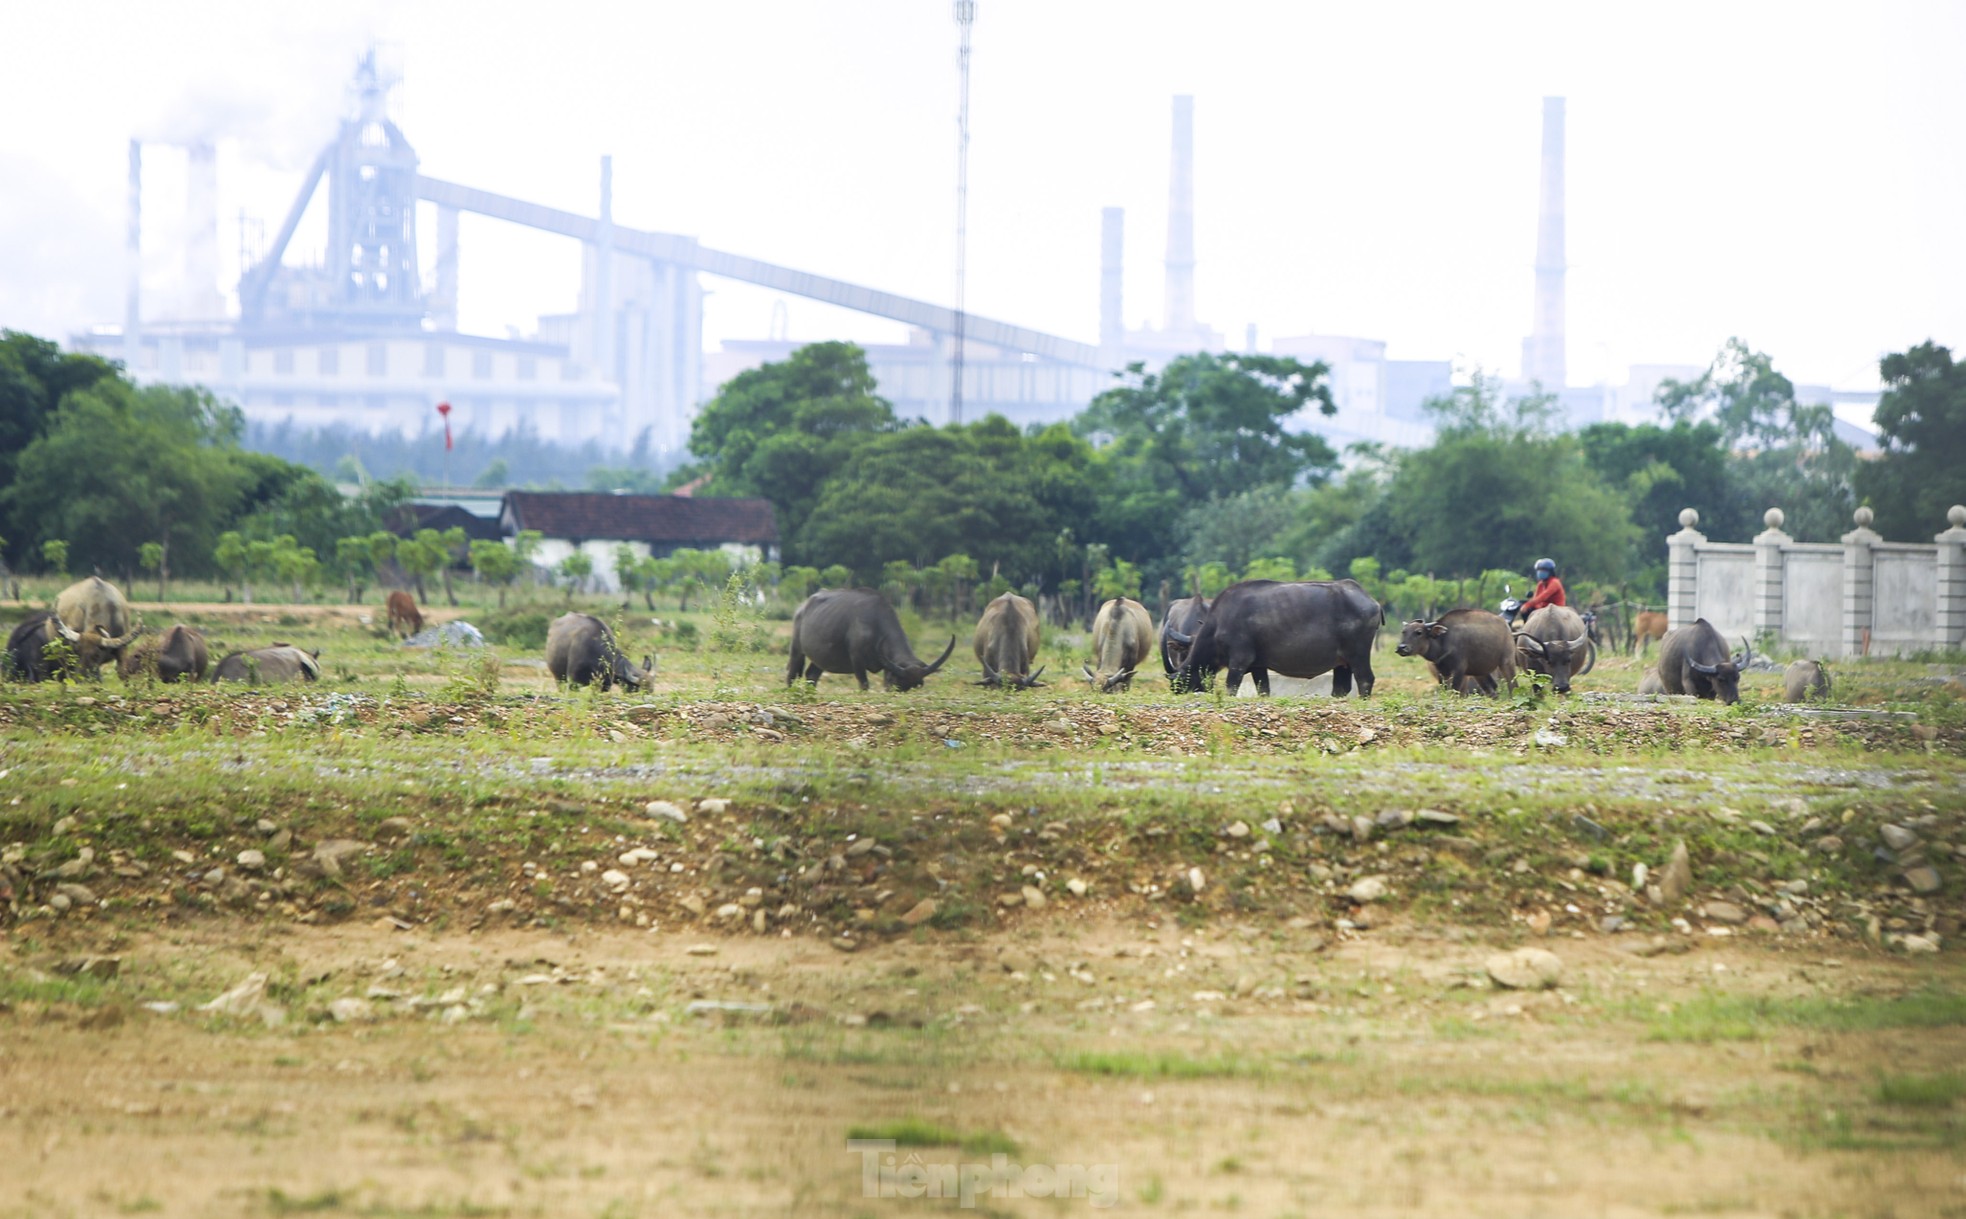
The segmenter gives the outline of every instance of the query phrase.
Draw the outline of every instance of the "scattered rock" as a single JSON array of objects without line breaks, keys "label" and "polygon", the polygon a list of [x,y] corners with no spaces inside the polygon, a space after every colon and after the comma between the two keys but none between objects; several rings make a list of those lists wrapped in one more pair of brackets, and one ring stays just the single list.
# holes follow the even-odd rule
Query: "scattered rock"
[{"label": "scattered rock", "polygon": [[836,936],[829,940],[830,946],[839,951],[851,954],[857,950],[858,943],[852,939],[844,936]]},{"label": "scattered rock", "polygon": [[414,824],[408,817],[398,816],[385,819],[376,826],[375,833],[379,841],[388,842],[397,842],[407,840],[414,832]]},{"label": "scattered rock", "polygon": [[1362,905],[1383,899],[1389,895],[1390,889],[1387,879],[1379,875],[1360,879],[1352,884],[1347,891],[1348,898],[1355,903]]},{"label": "scattered rock", "polygon": [[1074,877],[1066,881],[1066,888],[1074,897],[1084,897],[1088,891],[1088,884],[1082,879]]},{"label": "scattered rock", "polygon": [[1542,937],[1547,937],[1551,929],[1552,923],[1552,916],[1546,911],[1539,910],[1527,917],[1525,921],[1527,927],[1535,935]]},{"label": "scattered rock", "polygon": [[1237,820],[1229,825],[1225,831],[1228,837],[1236,839],[1246,838],[1250,832],[1250,827],[1243,820]]},{"label": "scattered rock", "polygon": [[1414,821],[1421,826],[1448,827],[1459,825],[1462,819],[1459,815],[1424,807],[1414,814]]},{"label": "scattered rock", "polygon": [[931,898],[923,898],[900,917],[900,922],[907,926],[917,926],[933,918],[939,908],[937,902]]},{"label": "scattered rock", "polygon": [[264,869],[266,862],[266,857],[263,851],[253,849],[240,851],[235,860],[240,869],[250,872],[257,872]]},{"label": "scattered rock", "polygon": [[857,839],[846,847],[843,853],[849,859],[861,857],[874,850],[876,843],[872,837],[863,837]]},{"label": "scattered rock", "polygon": [[1733,903],[1720,900],[1713,900],[1705,903],[1700,910],[1702,916],[1710,921],[1736,926],[1746,923],[1751,916],[1746,910]]},{"label": "scattered rock", "polygon": [[76,883],[63,883],[56,886],[56,896],[64,898],[74,906],[94,906],[97,901],[97,895],[86,886]]},{"label": "scattered rock", "polygon": [[726,903],[719,906],[715,912],[715,917],[720,921],[727,921],[741,916],[744,912],[744,908],[736,903]]},{"label": "scattered rock", "polygon": [[54,966],[55,973],[106,979],[115,978],[120,971],[120,956],[86,956],[62,961]]},{"label": "scattered rock", "polygon": [[1936,869],[1929,865],[1922,865],[1905,870],[1904,875],[1905,879],[1916,893],[1923,895],[1938,893],[1943,885],[1942,878]]},{"label": "scattered rock", "polygon": [[1415,816],[1410,810],[1398,809],[1387,809],[1378,814],[1374,821],[1376,827],[1382,829],[1398,829],[1403,828],[1411,824]]},{"label": "scattered rock", "polygon": [[373,1021],[376,1017],[376,1011],[372,1003],[366,999],[357,997],[343,997],[332,1001],[328,1006],[328,1014],[337,1023],[361,1023]]},{"label": "scattered rock", "polygon": [[1841,837],[1834,835],[1828,835],[1818,839],[1813,846],[1820,853],[1831,855],[1840,854],[1845,846]]},{"label": "scattered rock", "polygon": [[1047,897],[1038,887],[1026,885],[1021,888],[1021,895],[1024,905],[1031,909],[1043,909],[1047,904]]},{"label": "scattered rock", "polygon": [[199,1007],[200,1011],[232,1015],[245,1015],[257,1010],[265,1001],[265,991],[269,978],[265,972],[256,971],[250,974],[240,983]]},{"label": "scattered rock", "polygon": [[1891,851],[1903,851],[1917,844],[1920,840],[1915,832],[1889,822],[1879,826],[1879,836]]},{"label": "scattered rock", "polygon": [[1936,953],[1941,949],[1936,937],[1913,934],[1909,934],[1902,937],[1900,942],[1903,949],[1909,954],[1923,954]]},{"label": "scattered rock", "polygon": [[328,877],[337,878],[342,877],[344,861],[366,852],[368,848],[366,843],[350,839],[329,839],[317,843],[311,855],[312,862]]},{"label": "scattered rock", "polygon": [[1496,954],[1488,958],[1485,967],[1489,976],[1498,986],[1509,989],[1548,989],[1560,985],[1562,965],[1556,954],[1541,948],[1524,948]]},{"label": "scattered rock", "polygon": [[686,955],[697,956],[707,956],[716,955],[718,951],[716,946],[704,943],[689,945],[684,951]]},{"label": "scattered rock", "polygon": [[1536,745],[1548,748],[1557,748],[1567,745],[1567,735],[1548,728],[1540,728],[1534,733],[1532,739]]},{"label": "scattered rock", "polygon": [[770,1019],[775,1013],[771,1004],[749,1002],[716,1000],[696,1000],[689,1003],[685,1010],[688,1015],[700,1017],[717,1017],[729,1024],[746,1020]]},{"label": "scattered rock", "polygon": [[999,894],[997,901],[999,906],[1007,908],[1018,907],[1024,905],[1024,898],[1022,892],[1006,892]]},{"label": "scattered rock", "polygon": [[1205,875],[1200,867],[1196,866],[1188,868],[1185,878],[1189,892],[1193,895],[1199,895],[1205,887]]},{"label": "scattered rock", "polygon": [[1659,890],[1665,905],[1676,905],[1683,901],[1691,885],[1690,857],[1683,839],[1675,842],[1670,858],[1659,879]]},{"label": "scattered rock", "polygon": [[626,888],[631,882],[629,875],[617,869],[609,869],[601,873],[601,878],[603,882],[612,887],[618,889]]},{"label": "scattered rock", "polygon": [[1646,889],[1649,870],[1646,864],[1642,862],[1634,864],[1632,873],[1631,888],[1635,893],[1643,893]]},{"label": "scattered rock", "polygon": [[727,798],[700,798],[696,803],[696,809],[699,813],[712,816],[721,815],[729,811],[732,802]]},{"label": "scattered rock", "polygon": [[1370,840],[1373,834],[1374,824],[1372,820],[1361,816],[1356,816],[1350,819],[1349,830],[1354,840],[1362,843]]}]

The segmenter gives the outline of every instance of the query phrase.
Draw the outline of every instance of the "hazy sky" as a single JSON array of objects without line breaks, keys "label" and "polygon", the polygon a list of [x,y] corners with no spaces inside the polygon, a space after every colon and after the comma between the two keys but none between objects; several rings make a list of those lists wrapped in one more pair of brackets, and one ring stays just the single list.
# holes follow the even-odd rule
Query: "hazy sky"
[{"label": "hazy sky", "polygon": [[[1196,95],[1198,313],[1238,344],[1251,321],[1264,338],[1317,331],[1386,339],[1395,358],[1451,358],[1514,374],[1530,317],[1541,97],[1568,97],[1569,350],[1572,382],[1587,383],[1637,362],[1704,363],[1730,334],[1743,336],[1798,381],[1872,385],[1877,355],[1927,339],[1966,348],[1966,6],[1956,3],[1599,5],[978,0],[973,57],[969,305],[975,312],[1091,341],[1096,338],[1099,208],[1127,208],[1127,322],[1160,319],[1171,95]],[[57,335],[121,316],[126,139],[219,134],[226,283],[236,276],[239,210],[275,229],[314,150],[331,132],[356,55],[373,38],[404,77],[394,108],[429,174],[572,210],[594,210],[600,154],[614,154],[618,222],[697,236],[707,245],[941,303],[953,298],[955,28],[948,0],[500,4],[44,3],[0,0],[0,325]],[[466,216],[461,261],[464,328],[494,334],[572,306],[579,271],[571,243]],[[146,292],[161,305],[175,285],[183,155],[160,146],[147,162]],[[708,279],[707,340],[766,334],[776,296]],[[894,339],[900,328],[787,298],[791,336]],[[295,249],[319,250],[312,226]]]}]

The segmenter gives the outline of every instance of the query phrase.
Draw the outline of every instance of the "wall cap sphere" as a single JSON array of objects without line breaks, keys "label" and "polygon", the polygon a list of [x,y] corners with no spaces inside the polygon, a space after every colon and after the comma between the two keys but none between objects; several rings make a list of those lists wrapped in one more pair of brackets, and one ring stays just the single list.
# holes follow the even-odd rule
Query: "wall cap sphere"
[{"label": "wall cap sphere", "polygon": [[1785,516],[1782,510],[1778,508],[1769,508],[1764,515],[1764,523],[1769,530],[1780,530],[1785,520]]},{"label": "wall cap sphere", "polygon": [[1955,528],[1966,527],[1966,505],[1953,505],[1948,509],[1947,518],[1950,525]]},{"label": "wall cap sphere", "polygon": [[1681,511],[1678,518],[1682,528],[1693,529],[1699,521],[1699,514],[1695,509],[1687,508]]},{"label": "wall cap sphere", "polygon": [[1869,506],[1860,506],[1854,511],[1853,518],[1859,528],[1868,528],[1874,519],[1874,512]]}]

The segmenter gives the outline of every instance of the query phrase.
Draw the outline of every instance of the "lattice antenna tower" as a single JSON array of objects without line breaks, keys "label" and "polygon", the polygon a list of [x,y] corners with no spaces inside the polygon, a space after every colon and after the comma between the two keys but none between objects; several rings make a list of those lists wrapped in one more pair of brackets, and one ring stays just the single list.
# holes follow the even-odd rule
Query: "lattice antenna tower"
[{"label": "lattice antenna tower", "polygon": [[954,15],[960,34],[958,54],[959,98],[957,117],[958,142],[954,327],[952,354],[951,423],[962,423],[966,317],[965,312],[967,182],[967,158],[969,139],[969,93],[971,33],[975,17],[976,0],[954,0]]}]

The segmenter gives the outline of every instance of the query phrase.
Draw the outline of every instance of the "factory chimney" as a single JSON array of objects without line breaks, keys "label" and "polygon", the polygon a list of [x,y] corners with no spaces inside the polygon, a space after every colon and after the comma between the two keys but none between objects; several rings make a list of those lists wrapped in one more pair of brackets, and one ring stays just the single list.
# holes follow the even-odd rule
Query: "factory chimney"
[{"label": "factory chimney", "polygon": [[1559,391],[1567,385],[1565,337],[1565,247],[1564,162],[1565,99],[1561,97],[1544,97],[1539,211],[1532,334],[1523,344],[1523,379],[1540,383],[1545,390]]},{"label": "factory chimney", "polygon": [[1123,361],[1124,337],[1122,277],[1124,208],[1106,207],[1101,210],[1101,265],[1099,304],[1099,341],[1101,362],[1110,368],[1118,368]]},{"label": "factory chimney", "polygon": [[123,336],[123,358],[126,371],[133,376],[137,370],[140,351],[141,241],[142,185],[142,145],[140,140],[132,138],[129,144],[128,161],[128,211],[126,240],[127,286]]},{"label": "factory chimney", "polygon": [[1178,95],[1173,98],[1172,154],[1165,268],[1165,307],[1164,328],[1170,332],[1186,332],[1195,330],[1193,180],[1193,96]]},{"label": "factory chimney", "polygon": [[184,273],[185,284],[184,315],[188,320],[217,320],[224,316],[223,298],[219,291],[217,179],[216,148],[210,141],[200,140],[188,146],[188,165],[186,195],[186,235]]}]

